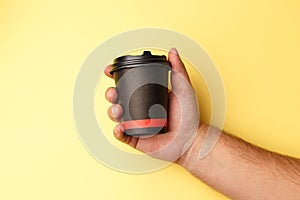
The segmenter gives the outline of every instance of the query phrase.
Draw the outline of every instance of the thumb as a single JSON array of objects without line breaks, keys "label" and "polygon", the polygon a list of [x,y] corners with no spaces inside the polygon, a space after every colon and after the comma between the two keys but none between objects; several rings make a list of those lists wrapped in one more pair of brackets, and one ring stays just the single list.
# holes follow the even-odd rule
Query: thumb
[{"label": "thumb", "polygon": [[171,48],[169,51],[168,55],[168,59],[171,64],[172,68],[172,70],[176,71],[176,72],[181,74],[183,76],[190,82],[190,80],[185,67],[182,61],[176,48]]},{"label": "thumb", "polygon": [[172,87],[174,88],[178,87],[180,88],[181,83],[182,85],[182,81],[179,81],[179,79],[178,75],[182,78],[186,79],[185,83],[186,82],[190,84],[190,80],[188,74],[184,65],[182,61],[176,48],[171,48],[169,51],[168,55],[168,59],[171,64],[172,67],[171,76]]}]

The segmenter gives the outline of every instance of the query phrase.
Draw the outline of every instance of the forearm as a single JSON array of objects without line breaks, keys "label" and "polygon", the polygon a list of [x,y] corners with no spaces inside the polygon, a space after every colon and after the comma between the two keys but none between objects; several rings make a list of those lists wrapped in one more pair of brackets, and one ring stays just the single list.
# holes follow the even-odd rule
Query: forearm
[{"label": "forearm", "polygon": [[199,153],[203,139],[209,127],[203,124],[199,129],[197,137],[189,149],[177,162],[184,167],[194,175],[212,187],[224,194],[234,199],[300,199],[300,160],[270,152],[258,147],[252,145],[240,139],[222,132],[214,149],[203,159],[199,159]]}]

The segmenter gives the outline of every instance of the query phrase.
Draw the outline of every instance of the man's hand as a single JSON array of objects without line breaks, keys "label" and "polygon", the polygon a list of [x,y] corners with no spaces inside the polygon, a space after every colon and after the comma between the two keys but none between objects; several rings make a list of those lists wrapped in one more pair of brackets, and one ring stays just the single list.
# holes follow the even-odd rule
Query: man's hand
[{"label": "man's hand", "polygon": [[[210,126],[203,124],[199,125],[197,103],[195,95],[190,83],[186,70],[175,49],[171,49],[169,53],[169,60],[172,66],[172,74],[171,78],[172,86],[172,91],[169,98],[169,106],[168,121],[169,129],[168,133],[146,138],[128,136],[123,134],[120,124],[114,130],[114,134],[116,138],[143,152],[164,160],[175,161],[186,169],[192,174],[200,179],[212,187],[233,199],[251,199],[255,200],[259,199],[266,200],[283,199],[296,200],[300,200],[300,160],[268,151],[256,146],[250,144],[240,139],[223,132],[220,137],[217,143],[209,154],[204,158],[199,157],[203,137],[207,132]],[[108,114],[112,120],[118,121],[122,114],[122,109],[121,105],[116,104],[118,96],[115,88],[109,88],[106,93],[106,97],[108,101],[114,104],[108,109]],[[106,67],[105,74],[110,77],[109,72],[111,67]]]}]

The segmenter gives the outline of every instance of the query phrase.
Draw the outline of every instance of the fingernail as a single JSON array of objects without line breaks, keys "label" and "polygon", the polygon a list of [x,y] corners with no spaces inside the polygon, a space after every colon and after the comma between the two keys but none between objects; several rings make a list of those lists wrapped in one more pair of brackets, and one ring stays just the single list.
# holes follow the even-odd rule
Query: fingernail
[{"label": "fingernail", "polygon": [[119,139],[123,138],[122,137],[122,130],[121,130],[119,125],[115,127],[115,137]]},{"label": "fingernail", "polygon": [[112,113],[113,117],[117,117],[118,112],[118,108],[116,106],[112,106]]},{"label": "fingernail", "polygon": [[179,55],[179,54],[176,48],[172,48],[171,47],[170,52],[174,54]]},{"label": "fingernail", "polygon": [[107,92],[107,97],[111,102],[112,98],[112,92],[110,88]]},{"label": "fingernail", "polygon": [[117,127],[119,126],[116,126],[114,131],[115,133],[116,138],[120,138],[121,137],[121,133],[119,128]]}]

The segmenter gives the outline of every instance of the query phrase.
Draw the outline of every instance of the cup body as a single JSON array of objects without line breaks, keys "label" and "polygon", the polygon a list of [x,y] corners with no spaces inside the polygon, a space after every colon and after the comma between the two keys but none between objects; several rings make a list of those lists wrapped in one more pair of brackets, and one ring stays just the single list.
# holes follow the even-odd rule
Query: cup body
[{"label": "cup body", "polygon": [[144,63],[125,66],[118,69],[114,69],[112,73],[115,80],[116,87],[118,94],[118,101],[117,103],[121,105],[123,109],[123,113],[121,119],[121,123],[124,129],[125,134],[135,136],[150,135],[159,134],[167,132],[167,125],[168,117],[167,119],[168,107],[168,80],[170,68],[170,65],[165,63],[153,62]]}]

